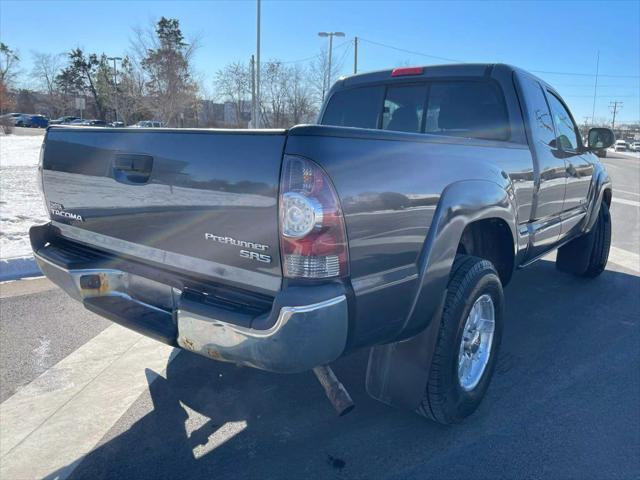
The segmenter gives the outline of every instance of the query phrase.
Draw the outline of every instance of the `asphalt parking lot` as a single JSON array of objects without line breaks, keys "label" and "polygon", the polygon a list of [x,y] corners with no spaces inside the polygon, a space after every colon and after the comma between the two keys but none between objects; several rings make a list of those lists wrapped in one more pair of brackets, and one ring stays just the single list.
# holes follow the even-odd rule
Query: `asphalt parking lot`
[{"label": "asphalt parking lot", "polygon": [[84,479],[131,478],[368,478],[412,479],[435,478],[565,478],[624,479],[640,478],[640,157],[610,153],[604,161],[614,182],[613,246],[607,271],[595,280],[577,279],[556,271],[551,257],[519,272],[506,290],[507,319],[497,372],[484,402],[476,413],[461,425],[442,427],[410,413],[395,410],[371,400],[363,390],[367,351],[337,361],[335,371],[351,393],[357,408],[345,417],[337,418],[312,373],[282,376],[215,362],[184,352],[177,354],[122,331],[85,310],[45,280],[27,280],[3,285],[0,294],[0,397],[3,426],[0,431],[0,478],[4,480],[34,477]]}]

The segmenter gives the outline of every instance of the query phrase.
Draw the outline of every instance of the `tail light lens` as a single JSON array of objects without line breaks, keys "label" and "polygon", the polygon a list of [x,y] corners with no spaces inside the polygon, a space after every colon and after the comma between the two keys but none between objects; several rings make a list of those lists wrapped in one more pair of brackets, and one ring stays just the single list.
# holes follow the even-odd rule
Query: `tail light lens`
[{"label": "tail light lens", "polygon": [[320,278],[343,277],[348,275],[348,255],[346,233],[343,215],[336,192],[328,176],[318,165],[304,158],[293,156],[285,156],[282,173],[279,209],[280,217],[280,238],[284,277],[292,278]]}]

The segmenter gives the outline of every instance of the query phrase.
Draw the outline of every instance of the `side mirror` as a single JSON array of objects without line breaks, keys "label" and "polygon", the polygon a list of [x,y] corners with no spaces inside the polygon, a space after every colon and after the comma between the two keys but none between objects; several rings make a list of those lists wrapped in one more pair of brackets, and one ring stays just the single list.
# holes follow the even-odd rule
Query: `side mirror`
[{"label": "side mirror", "polygon": [[615,136],[612,130],[608,128],[591,128],[588,133],[588,150],[600,150],[605,149],[613,145],[615,141]]}]

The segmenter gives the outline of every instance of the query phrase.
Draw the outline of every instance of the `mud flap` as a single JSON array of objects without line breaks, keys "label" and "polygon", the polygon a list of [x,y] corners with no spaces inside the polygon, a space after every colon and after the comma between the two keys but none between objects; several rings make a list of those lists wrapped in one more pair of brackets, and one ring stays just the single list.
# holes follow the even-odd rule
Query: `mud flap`
[{"label": "mud flap", "polygon": [[441,303],[428,327],[420,333],[411,338],[394,343],[376,346],[371,348],[368,362],[366,377],[366,391],[373,398],[385,404],[402,409],[415,410],[424,396],[439,329],[442,310],[446,296],[446,291]]},{"label": "mud flap", "polygon": [[560,271],[576,275],[581,275],[585,273],[588,268],[596,237],[595,233],[599,225],[596,223],[589,233],[581,236],[571,241],[558,249],[556,260],[556,268]]}]

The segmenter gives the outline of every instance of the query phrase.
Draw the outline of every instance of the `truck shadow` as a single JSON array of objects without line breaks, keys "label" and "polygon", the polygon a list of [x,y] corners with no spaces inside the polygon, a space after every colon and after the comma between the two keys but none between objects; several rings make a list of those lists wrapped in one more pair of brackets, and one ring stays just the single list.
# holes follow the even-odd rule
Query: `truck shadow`
[{"label": "truck shadow", "polygon": [[[615,474],[616,469],[638,469],[633,459],[634,432],[640,428],[640,415],[633,404],[640,389],[640,379],[628,367],[638,360],[640,295],[640,280],[637,276],[608,270],[598,280],[586,281],[556,272],[552,262],[542,261],[517,275],[506,291],[507,305],[505,333],[498,368],[487,397],[476,414],[457,427],[438,426],[408,412],[397,411],[369,399],[363,387],[368,352],[361,352],[336,362],[334,369],[353,396],[357,409],[345,417],[337,418],[312,373],[282,376],[215,362],[183,351],[168,365],[165,378],[149,371],[150,386],[96,449],[86,456],[70,477],[75,479],[138,478],[357,478],[494,477],[546,476],[550,471],[541,459],[556,458],[563,466],[562,475],[586,478],[584,461],[591,465],[594,478]],[[596,436],[587,428],[590,440],[583,439],[584,432],[574,426],[595,423]],[[606,465],[615,470],[597,470]]]}]

